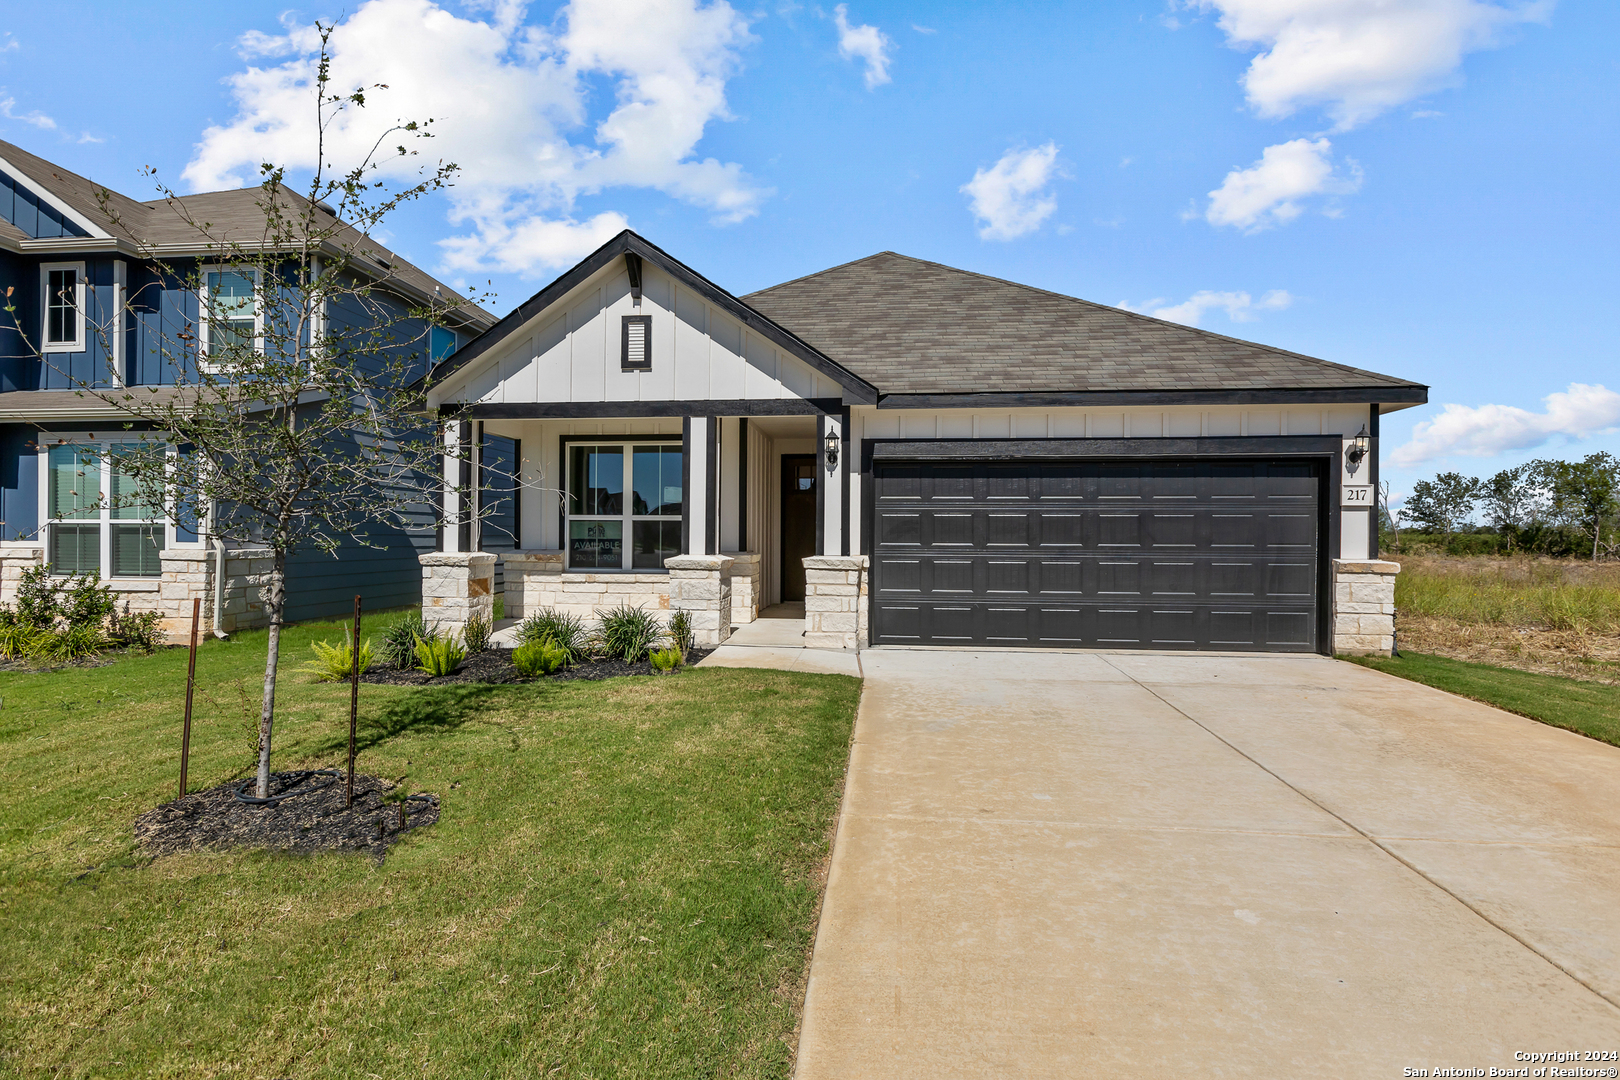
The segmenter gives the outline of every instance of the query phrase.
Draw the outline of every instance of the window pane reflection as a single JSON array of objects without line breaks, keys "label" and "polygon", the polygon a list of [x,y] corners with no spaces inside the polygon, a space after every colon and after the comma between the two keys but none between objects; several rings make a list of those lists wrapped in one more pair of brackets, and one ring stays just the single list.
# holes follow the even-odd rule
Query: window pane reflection
[{"label": "window pane reflection", "polygon": [[633,452],[633,514],[637,516],[681,516],[683,496],[682,481],[682,451],[675,447],[649,446],[635,446]]},{"label": "window pane reflection", "polygon": [[584,515],[621,515],[623,511],[623,447],[580,446],[572,448],[569,490],[570,513]]}]

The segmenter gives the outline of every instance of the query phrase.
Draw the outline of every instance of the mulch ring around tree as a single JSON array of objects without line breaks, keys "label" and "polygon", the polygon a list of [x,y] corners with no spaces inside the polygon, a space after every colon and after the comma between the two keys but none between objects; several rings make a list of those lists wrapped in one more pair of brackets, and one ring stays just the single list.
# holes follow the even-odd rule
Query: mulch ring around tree
[{"label": "mulch ring around tree", "polygon": [[[546,679],[567,680],[598,680],[617,677],[658,674],[647,660],[634,663],[606,659],[589,661],[566,668],[551,676],[528,677],[521,674],[512,663],[510,650],[491,648],[468,656],[457,670],[449,675],[434,677],[421,670],[393,668],[375,665],[361,676],[362,683],[417,686],[468,683],[502,684],[542,681]],[[688,651],[687,665],[695,664],[714,650],[694,648]]]},{"label": "mulch ring around tree", "polygon": [[346,807],[344,776],[336,769],[271,774],[270,801],[259,805],[239,799],[238,792],[253,796],[254,780],[237,780],[164,804],[135,819],[133,832],[144,853],[159,856],[201,849],[257,848],[299,852],[338,851],[368,852],[380,863],[391,845],[413,830],[436,823],[440,815],[439,797],[426,793],[410,795],[403,800],[384,801],[396,793],[396,784],[376,777],[355,775],[353,807]]}]

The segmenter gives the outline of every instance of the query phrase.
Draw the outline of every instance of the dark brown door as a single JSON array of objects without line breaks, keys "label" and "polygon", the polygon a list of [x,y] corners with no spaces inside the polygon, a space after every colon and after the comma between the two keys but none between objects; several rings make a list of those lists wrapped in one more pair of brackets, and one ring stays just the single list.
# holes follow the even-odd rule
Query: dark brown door
[{"label": "dark brown door", "polygon": [[1182,461],[927,462],[882,464],[875,471],[875,538],[872,577],[873,643],[1233,651],[1314,651],[1317,647],[1323,518],[1321,465],[1305,460],[1198,459]]},{"label": "dark brown door", "polygon": [[816,456],[799,454],[782,456],[781,534],[782,552],[782,602],[805,600],[805,573],[802,560],[815,554],[816,492]]}]

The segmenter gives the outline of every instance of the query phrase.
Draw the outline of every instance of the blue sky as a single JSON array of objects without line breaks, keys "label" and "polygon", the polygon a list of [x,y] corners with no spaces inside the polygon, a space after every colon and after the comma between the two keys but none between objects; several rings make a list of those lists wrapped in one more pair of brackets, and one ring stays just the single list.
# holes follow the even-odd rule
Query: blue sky
[{"label": "blue sky", "polygon": [[1620,169],[1620,4],[1511,0],[1210,0],[1027,5],[850,3],[846,6],[585,0],[566,5],[372,0],[330,8],[240,4],[99,5],[64,62],[59,15],[47,5],[12,5],[0,37],[0,136],[129,194],[148,198],[137,168],[150,165],[182,191],[250,182],[255,161],[307,159],[309,99],[300,84],[315,18],[338,19],[338,81],[390,84],[336,141],[344,154],[396,115],[439,117],[434,149],[464,166],[459,187],[394,219],[390,244],[449,281],[492,282],[504,312],[625,222],[738,294],[886,248],[1429,383],[1433,404],[1385,418],[1385,474],[1398,492],[1442,467],[1483,474],[1532,457],[1620,450],[1615,191]]}]

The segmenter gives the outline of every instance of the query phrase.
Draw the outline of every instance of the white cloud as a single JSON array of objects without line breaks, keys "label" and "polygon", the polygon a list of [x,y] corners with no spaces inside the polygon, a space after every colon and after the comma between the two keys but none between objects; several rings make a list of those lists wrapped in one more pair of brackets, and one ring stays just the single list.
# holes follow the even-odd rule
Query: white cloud
[{"label": "white cloud", "polygon": [[[470,272],[487,269],[532,273],[568,264],[600,244],[604,228],[625,225],[623,215],[607,211],[579,221],[575,201],[614,187],[648,187],[710,210],[722,224],[746,219],[771,194],[735,164],[696,156],[696,148],[711,121],[730,119],[724,91],[750,38],[747,20],[723,0],[572,0],[548,30],[527,26],[522,2],[498,0],[487,18],[462,18],[431,0],[367,0],[332,36],[334,90],[385,83],[387,91],[368,91],[368,108],[349,112],[328,130],[328,158],[345,165],[359,159],[394,118],[432,119],[435,136],[422,150],[461,167],[449,193],[452,220],[470,231],[444,242],[447,267]],[[272,66],[250,65],[227,80],[238,109],[235,118],[205,130],[183,175],[194,191],[251,183],[261,160],[307,169],[316,163],[309,115],[316,37],[314,27],[287,22],[279,36],[253,32],[238,41],[244,57],[288,58]],[[610,113],[587,132],[591,86],[610,79],[616,95]],[[395,180],[412,179],[423,159],[387,158],[384,167]]]},{"label": "white cloud", "polygon": [[1056,197],[1047,189],[1050,182],[1063,173],[1057,163],[1058,146],[1052,141],[1034,148],[1010,150],[988,169],[978,169],[971,180],[958,190],[970,196],[972,214],[982,223],[979,229],[980,239],[1009,240],[1035,231],[1057,209]]},{"label": "white cloud", "polygon": [[1339,130],[1347,130],[1427,92],[1452,83],[1466,53],[1496,45],[1506,27],[1547,17],[1554,0],[1303,0],[1190,0],[1189,6],[1219,12],[1218,24],[1234,47],[1260,50],[1241,80],[1250,103],[1259,115],[1269,118],[1287,117],[1304,106],[1323,106]]},{"label": "white cloud", "polygon": [[0,42],[0,52],[16,51],[20,51],[20,42],[13,35],[11,31],[4,34],[4,40]]},{"label": "white cloud", "polygon": [[1232,169],[1218,189],[1211,191],[1204,216],[1212,225],[1233,225],[1251,232],[1291,221],[1304,210],[1299,201],[1312,195],[1349,193],[1360,187],[1360,172],[1352,163],[1349,177],[1337,176],[1331,158],[1331,143],[1325,137],[1313,141],[1302,138],[1265,148],[1261,159],[1246,169]]},{"label": "white cloud", "polygon": [[16,112],[16,97],[7,97],[0,100],[0,115],[7,119],[15,120],[45,130],[54,130],[57,126],[56,121],[49,116],[37,110],[21,113]]},{"label": "white cloud", "polygon": [[839,4],[834,9],[834,19],[839,37],[838,43],[840,56],[847,60],[858,59],[865,63],[864,82],[868,91],[891,81],[888,69],[891,59],[889,52],[893,46],[892,40],[874,25],[853,26],[847,21],[847,4]]},{"label": "white cloud", "polygon": [[911,24],[913,30],[919,34],[930,35],[937,33],[937,28],[926,27],[918,24]]},{"label": "white cloud", "polygon": [[1545,412],[1535,413],[1513,406],[1489,404],[1477,407],[1446,404],[1440,416],[1415,424],[1411,440],[1392,453],[1393,463],[1407,467],[1449,455],[1489,457],[1511,450],[1520,450],[1539,446],[1558,436],[1579,439],[1620,428],[1620,394],[1601,385],[1573,383],[1565,390],[1544,397]]},{"label": "white cloud", "polygon": [[1207,312],[1217,309],[1223,310],[1232,322],[1252,322],[1260,312],[1284,310],[1293,304],[1293,296],[1285,290],[1273,290],[1266,293],[1256,302],[1247,291],[1225,292],[1202,290],[1180,304],[1168,305],[1162,298],[1149,301],[1139,308],[1123,303],[1118,306],[1126,310],[1143,311],[1155,317],[1192,326],[1198,326]]}]

